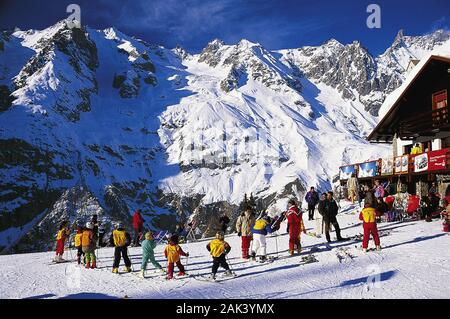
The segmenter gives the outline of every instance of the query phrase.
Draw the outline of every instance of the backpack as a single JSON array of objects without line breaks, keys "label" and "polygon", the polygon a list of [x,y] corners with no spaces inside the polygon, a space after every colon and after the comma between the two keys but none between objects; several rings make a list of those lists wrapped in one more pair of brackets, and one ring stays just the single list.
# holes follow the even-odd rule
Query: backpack
[{"label": "backpack", "polygon": [[84,230],[82,234],[81,241],[82,247],[87,247],[91,246],[92,240],[92,236],[93,234],[91,230]]}]

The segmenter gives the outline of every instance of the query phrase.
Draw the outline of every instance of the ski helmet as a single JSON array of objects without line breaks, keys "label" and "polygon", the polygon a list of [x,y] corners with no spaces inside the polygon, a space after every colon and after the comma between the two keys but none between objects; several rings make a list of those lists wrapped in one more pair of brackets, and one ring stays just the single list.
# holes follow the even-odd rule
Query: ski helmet
[{"label": "ski helmet", "polygon": [[116,229],[124,228],[124,223],[122,222],[118,222],[116,225]]},{"label": "ski helmet", "polygon": [[222,231],[218,231],[216,234],[216,238],[222,240],[224,239],[224,233]]},{"label": "ski helmet", "polygon": [[91,222],[87,222],[86,224],[86,228],[89,229],[93,229],[93,223]]}]

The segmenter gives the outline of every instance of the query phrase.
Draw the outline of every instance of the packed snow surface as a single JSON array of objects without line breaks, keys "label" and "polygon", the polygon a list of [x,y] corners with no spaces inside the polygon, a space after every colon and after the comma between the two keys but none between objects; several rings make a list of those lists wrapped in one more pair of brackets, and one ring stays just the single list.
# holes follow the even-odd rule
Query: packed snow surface
[{"label": "packed snow surface", "polygon": [[[205,247],[208,241],[182,244],[183,249],[191,254],[188,261],[184,256],[182,261],[191,277],[167,281],[149,266],[146,280],[137,277],[141,260],[141,248],[129,248],[134,270],[134,274],[111,274],[113,248],[103,248],[98,251],[99,269],[89,270],[77,266],[73,263],[51,264],[54,252],[0,256],[3,269],[0,275],[0,298],[7,298],[165,298],[183,299],[194,298],[294,298],[450,298],[449,280],[450,268],[448,248],[449,234],[442,232],[442,223],[436,220],[430,223],[423,221],[397,222],[378,224],[383,248],[381,252],[361,252],[359,241],[334,242],[328,248],[324,243],[325,239],[302,234],[303,253],[299,256],[287,258],[288,236],[285,232],[286,226],[282,225],[277,237],[268,237],[268,253],[275,256],[277,243],[280,259],[268,264],[244,261],[240,257],[240,239],[234,234],[225,237],[232,247],[228,258],[232,268],[239,276],[233,279],[215,283],[200,280],[202,276],[209,276],[211,267],[211,259]],[[343,236],[352,237],[362,232],[362,226],[358,218],[359,210],[354,206],[341,201],[341,211],[338,216]],[[166,262],[163,256],[164,244],[156,247],[156,258],[165,267]],[[301,257],[309,255],[312,251],[318,262],[300,265]],[[309,232],[314,227],[315,221],[305,221]],[[75,251],[65,253],[65,257],[75,256]],[[373,247],[372,240],[368,247]],[[124,268],[122,262],[120,272]]]}]

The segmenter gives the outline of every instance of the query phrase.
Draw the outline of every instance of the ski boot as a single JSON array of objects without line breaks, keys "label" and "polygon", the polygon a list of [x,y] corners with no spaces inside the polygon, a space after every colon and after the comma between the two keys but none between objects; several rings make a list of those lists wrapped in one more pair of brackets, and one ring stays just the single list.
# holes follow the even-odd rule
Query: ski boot
[{"label": "ski boot", "polygon": [[116,274],[120,273],[118,271],[118,268],[113,268],[112,273]]},{"label": "ski boot", "polygon": [[85,266],[86,270],[87,269],[91,268],[90,261],[88,261]]},{"label": "ski boot", "polygon": [[177,276],[179,277],[186,276],[186,273],[184,271],[180,271]]},{"label": "ski boot", "polygon": [[297,247],[297,252],[300,256],[302,249],[301,245]]},{"label": "ski boot", "polygon": [[259,262],[263,263],[267,261],[267,257],[265,256],[260,256],[259,261]]},{"label": "ski boot", "polygon": [[363,252],[367,253],[366,252],[369,250],[367,248],[363,248]]},{"label": "ski boot", "polygon": [[93,269],[97,268],[96,263],[96,261],[93,261],[90,268]]},{"label": "ski boot", "polygon": [[215,274],[211,274],[208,278],[210,280],[211,280],[215,281],[216,279],[216,275]]},{"label": "ski boot", "polygon": [[173,274],[168,274],[166,277],[167,280],[169,280],[173,279]]},{"label": "ski boot", "polygon": [[294,256],[294,250],[289,250],[289,254],[290,256]]},{"label": "ski boot", "polygon": [[143,269],[141,269],[139,276],[139,277],[144,278],[145,278],[145,270]]},{"label": "ski boot", "polygon": [[252,261],[256,261],[256,252],[252,252],[251,255],[251,259]]},{"label": "ski boot", "polygon": [[377,247],[376,245],[376,250],[379,251],[381,251],[381,247],[379,244]]},{"label": "ski boot", "polygon": [[131,267],[126,267],[126,272],[128,273],[132,272],[132,271]]}]

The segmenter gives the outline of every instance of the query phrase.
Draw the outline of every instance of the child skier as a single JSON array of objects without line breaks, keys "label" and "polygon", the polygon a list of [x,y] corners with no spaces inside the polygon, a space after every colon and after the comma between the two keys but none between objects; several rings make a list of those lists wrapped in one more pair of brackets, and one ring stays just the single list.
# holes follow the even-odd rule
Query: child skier
[{"label": "child skier", "polygon": [[65,241],[68,237],[70,233],[70,232],[68,228],[68,223],[67,221],[63,221],[60,226],[57,235],[56,242],[57,240],[56,247],[56,255],[54,261],[57,262],[63,262],[64,260],[63,258]]},{"label": "child skier", "polygon": [[96,238],[93,231],[94,226],[92,222],[87,222],[86,224],[86,228],[83,230],[81,240],[82,250],[85,254],[85,263],[86,263],[85,267],[93,269],[96,268],[96,259],[95,255],[96,243]]},{"label": "child skier", "polygon": [[142,256],[141,272],[141,276],[145,278],[145,273],[148,262],[150,260],[153,266],[162,272],[165,273],[165,271],[162,267],[156,260],[154,256],[154,249],[157,245],[153,238],[153,233],[150,231],[145,234],[145,240],[141,243],[142,248],[142,252],[143,258]]},{"label": "child skier", "polygon": [[364,230],[362,247],[364,252],[367,252],[368,245],[370,234],[372,234],[377,250],[381,250],[380,241],[377,228],[376,219],[376,211],[373,207],[368,204],[365,204],[365,208],[360,212],[359,219],[363,221],[363,230]]},{"label": "child skier", "polygon": [[288,203],[288,210],[286,213],[286,217],[288,222],[289,244],[289,253],[292,257],[296,248],[298,254],[302,253],[301,252],[301,232],[306,232],[306,230],[303,223],[302,214],[295,201],[295,200],[291,199]]},{"label": "child skier", "polygon": [[216,239],[212,240],[211,242],[207,244],[206,248],[210,253],[213,258],[212,273],[209,279],[215,280],[217,271],[220,265],[225,269],[225,276],[231,276],[233,275],[226,260],[226,254],[230,253],[231,248],[229,244],[224,240],[224,232],[216,232]]},{"label": "child skier", "polygon": [[179,272],[178,276],[184,276],[186,275],[184,267],[181,263],[180,256],[184,256],[188,257],[190,253],[185,253],[179,245],[178,242],[178,236],[172,235],[167,246],[165,248],[164,252],[165,256],[168,260],[168,274],[166,279],[173,279],[174,264],[176,264],[180,272]]},{"label": "child skier", "polygon": [[79,225],[77,228],[76,234],[74,238],[74,246],[77,250],[77,260],[79,266],[81,263],[81,257],[82,255],[84,259],[85,254],[82,249],[82,238],[83,228]]},{"label": "child skier", "polygon": [[271,225],[271,218],[268,216],[264,216],[256,221],[253,230],[253,235],[252,256],[252,260],[255,260],[257,252],[260,252],[259,257],[260,255],[260,261],[262,262],[266,261],[266,235],[273,232],[273,230],[270,225]]},{"label": "child skier", "polygon": [[120,262],[122,256],[126,267],[126,272],[132,272],[131,266],[131,262],[128,256],[128,247],[131,243],[131,237],[129,233],[125,229],[123,223],[118,223],[116,229],[112,233],[110,239],[110,244],[115,247],[114,254],[114,259],[112,273],[119,274],[118,269]]}]

